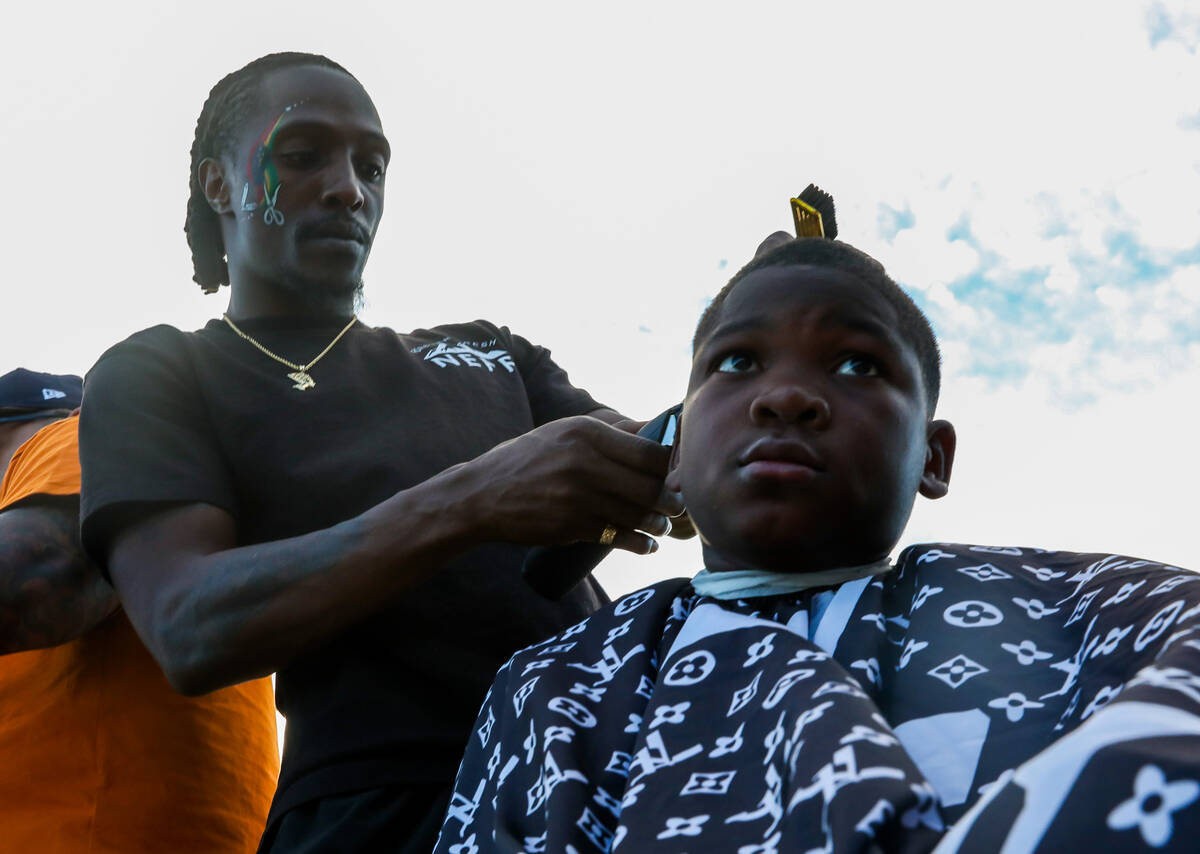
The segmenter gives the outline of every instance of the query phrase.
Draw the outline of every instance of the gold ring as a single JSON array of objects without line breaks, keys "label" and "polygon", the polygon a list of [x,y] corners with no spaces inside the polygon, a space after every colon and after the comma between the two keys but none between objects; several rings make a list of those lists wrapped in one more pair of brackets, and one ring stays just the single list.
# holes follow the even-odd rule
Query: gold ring
[{"label": "gold ring", "polygon": [[605,546],[611,546],[617,533],[617,528],[612,525],[607,525],[604,529],[599,539],[599,543]]}]

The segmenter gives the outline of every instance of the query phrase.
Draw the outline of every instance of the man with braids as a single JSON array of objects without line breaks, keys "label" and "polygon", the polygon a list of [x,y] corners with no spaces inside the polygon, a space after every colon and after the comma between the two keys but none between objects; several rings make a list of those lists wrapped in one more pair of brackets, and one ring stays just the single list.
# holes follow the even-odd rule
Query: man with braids
[{"label": "man with braids", "polygon": [[51,854],[122,854],[134,851],[185,851],[206,854],[251,854],[256,848],[275,785],[279,762],[274,708],[270,680],[258,679],[194,699],[174,693],[120,609],[112,589],[80,547],[78,527],[80,476],[77,440],[81,379],[17,369],[0,378],[0,645],[0,852]]},{"label": "man with braids", "polygon": [[590,579],[557,604],[544,601],[521,583],[519,569],[528,544],[600,541],[634,552],[650,552],[682,504],[662,487],[670,455],[571,384],[547,352],[500,326],[480,320],[403,334],[362,324],[354,316],[364,266],[382,214],[389,147],[375,108],[356,78],[324,57],[291,53],[262,57],[216,84],[201,114],[192,153],[187,228],[198,283],[208,292],[230,285],[227,313],[192,334],[161,325],[137,334],[107,352],[87,376],[81,428],[83,545],[108,572],[135,628],[178,690],[194,695],[277,671],[277,702],[288,722],[280,781],[261,848],[270,851],[430,851],[475,711],[497,666],[515,649],[577,622],[602,602],[602,592]]}]

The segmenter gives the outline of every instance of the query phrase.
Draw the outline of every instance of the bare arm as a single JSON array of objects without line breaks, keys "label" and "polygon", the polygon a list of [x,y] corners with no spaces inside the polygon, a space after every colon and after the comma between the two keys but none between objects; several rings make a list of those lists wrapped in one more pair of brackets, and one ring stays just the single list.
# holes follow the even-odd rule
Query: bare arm
[{"label": "bare arm", "polygon": [[[601,420],[608,424],[615,426],[624,423],[633,423],[639,426],[646,422],[633,422],[625,416],[610,408],[605,407],[588,412],[588,416]],[[630,432],[636,432],[637,426]]]},{"label": "bare arm", "polygon": [[0,512],[0,654],[56,646],[82,636],[115,610],[118,603],[112,588],[105,582],[99,570],[83,553],[78,534],[78,496],[36,496]]},{"label": "bare arm", "polygon": [[236,522],[226,512],[204,504],[184,505],[138,518],[123,528],[111,546],[109,569],[131,621],[178,691],[194,695],[278,670],[306,650],[316,647],[431,577],[449,559],[480,542],[557,543],[597,539],[608,523],[621,528],[615,545],[636,552],[649,552],[651,539],[638,531],[662,532],[667,526],[662,514],[679,512],[678,499],[662,490],[669,450],[583,415],[551,423],[395,495],[365,513],[329,528],[285,540],[237,548]]}]

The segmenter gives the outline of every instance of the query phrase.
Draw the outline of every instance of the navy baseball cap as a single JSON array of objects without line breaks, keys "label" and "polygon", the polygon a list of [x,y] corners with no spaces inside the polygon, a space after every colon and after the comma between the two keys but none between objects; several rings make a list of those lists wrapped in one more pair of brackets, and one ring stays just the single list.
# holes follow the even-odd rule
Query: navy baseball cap
[{"label": "navy baseball cap", "polygon": [[80,406],[82,395],[82,379],[74,375],[55,375],[30,371],[22,367],[0,376],[0,423],[29,420],[67,415]]}]

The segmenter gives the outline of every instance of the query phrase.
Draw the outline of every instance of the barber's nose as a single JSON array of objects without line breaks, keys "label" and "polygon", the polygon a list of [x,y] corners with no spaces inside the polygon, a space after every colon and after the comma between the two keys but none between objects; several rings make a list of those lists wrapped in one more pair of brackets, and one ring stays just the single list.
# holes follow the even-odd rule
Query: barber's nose
[{"label": "barber's nose", "polygon": [[810,386],[794,381],[773,383],[755,396],[751,403],[751,418],[757,423],[765,425],[776,422],[800,425],[822,431],[829,425],[831,414],[829,405],[824,396]]},{"label": "barber's nose", "polygon": [[324,206],[343,207],[351,211],[357,211],[365,205],[365,196],[362,190],[362,182],[352,162],[348,159],[330,165],[327,181],[322,198]]}]

